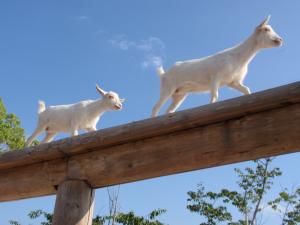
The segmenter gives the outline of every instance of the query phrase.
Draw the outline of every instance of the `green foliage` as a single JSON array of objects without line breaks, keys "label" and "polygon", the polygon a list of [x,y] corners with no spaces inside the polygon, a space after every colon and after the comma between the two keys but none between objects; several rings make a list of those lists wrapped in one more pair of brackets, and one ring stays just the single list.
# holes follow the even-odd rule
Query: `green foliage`
[{"label": "green foliage", "polygon": [[46,211],[40,210],[34,210],[36,211],[32,211],[28,214],[29,218],[34,219],[38,218],[42,216],[46,221],[41,222],[41,225],[50,225],[52,224],[53,214],[45,212]]},{"label": "green foliage", "polygon": [[156,209],[158,210],[153,210],[149,215],[150,220],[154,220],[154,219],[164,213],[166,213],[166,209]]},{"label": "green foliage", "polygon": [[210,192],[205,192],[205,187],[201,184],[199,184],[196,192],[192,191],[188,192],[189,197],[187,201],[190,203],[186,207],[192,212],[198,213],[206,218],[206,222],[200,223],[200,225],[216,225],[220,223],[220,222],[231,221],[232,219],[232,215],[228,212],[226,207],[222,205],[217,201],[220,197],[218,193]]},{"label": "green foliage", "polygon": [[21,225],[18,221],[12,220],[10,220],[9,223],[11,225]]},{"label": "green foliage", "polygon": [[25,140],[24,129],[20,127],[20,121],[18,117],[12,113],[8,114],[1,98],[0,99],[0,153],[6,150],[12,150],[19,149],[23,148],[25,144]]},{"label": "green foliage", "polygon": [[136,216],[133,211],[132,211],[128,213],[119,213],[116,218],[116,222],[123,225],[165,225],[156,219],[158,216],[166,212],[166,210],[164,209],[159,209],[151,212],[148,216],[149,217]]},{"label": "green foliage", "polygon": [[[198,213],[206,221],[199,224],[202,225],[215,225],[226,222],[231,225],[252,225],[256,223],[258,213],[260,213],[262,200],[267,191],[272,187],[274,178],[282,174],[279,168],[269,168],[272,161],[270,158],[260,160],[254,160],[255,166],[254,168],[248,167],[243,170],[235,168],[235,172],[238,174],[238,179],[237,183],[239,187],[239,191],[234,191],[226,189],[223,189],[219,192],[212,192],[210,191],[206,192],[204,186],[199,184],[197,191],[192,191],[188,192],[189,199],[187,199],[188,203],[187,207],[191,212]],[[237,209],[241,214],[243,218],[234,222],[232,216],[228,208],[230,205]]]},{"label": "green foliage", "polygon": [[[166,225],[156,219],[156,218],[167,211],[164,209],[156,209],[158,210],[153,210],[147,217],[139,216],[135,215],[133,211],[132,211],[128,213],[118,213],[115,219],[116,223],[120,225]],[[46,211],[40,210],[35,210],[37,211],[33,211],[28,214],[29,218],[34,219],[36,219],[42,217],[45,221],[41,222],[41,225],[50,225],[52,224],[53,214],[45,212]],[[111,224],[112,219],[111,216],[101,216],[97,215],[92,221],[92,225],[106,225]],[[12,225],[21,225],[19,222],[11,220],[10,223]]]},{"label": "green foliage", "polygon": [[106,220],[109,219],[98,215],[93,219],[92,224],[93,225],[104,225]]},{"label": "green foliage", "polygon": [[278,197],[274,200],[269,202],[268,204],[272,207],[272,209],[282,214],[282,225],[295,225],[300,224],[300,188],[298,188],[292,193],[288,193],[287,190],[280,192]]}]

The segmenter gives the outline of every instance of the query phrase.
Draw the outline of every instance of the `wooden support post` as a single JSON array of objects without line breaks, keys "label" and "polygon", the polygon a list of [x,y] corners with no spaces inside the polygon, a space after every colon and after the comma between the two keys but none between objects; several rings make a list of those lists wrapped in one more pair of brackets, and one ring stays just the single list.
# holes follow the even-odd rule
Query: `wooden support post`
[{"label": "wooden support post", "polygon": [[94,191],[85,181],[79,180],[66,180],[58,186],[58,190],[56,200],[53,221],[52,225],[91,225],[92,223],[93,212],[94,204]]}]

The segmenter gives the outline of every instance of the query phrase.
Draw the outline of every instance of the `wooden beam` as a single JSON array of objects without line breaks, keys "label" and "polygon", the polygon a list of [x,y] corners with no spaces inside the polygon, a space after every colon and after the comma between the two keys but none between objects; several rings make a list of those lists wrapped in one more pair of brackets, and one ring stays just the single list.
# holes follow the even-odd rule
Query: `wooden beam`
[{"label": "wooden beam", "polygon": [[61,225],[65,224],[72,225],[92,225],[92,221],[94,205],[94,191],[86,182],[78,180],[68,180],[61,183],[58,187],[58,191],[56,199],[55,207],[52,225]]},{"label": "wooden beam", "polygon": [[289,105],[300,102],[300,82],[296,82],[291,84],[248,95],[195,108],[182,111],[153,119],[148,119],[110,128],[100,130],[96,132],[92,132],[71,138],[68,138],[35,147],[27,148],[21,151],[11,151],[4,154],[0,155],[0,171],[4,169],[27,165],[50,160],[67,157],[101,148],[117,145],[166,134],[186,129],[189,129],[214,123],[228,120],[255,113],[278,108],[285,105]]},{"label": "wooden beam", "polygon": [[55,186],[67,179],[85,180],[94,188],[129,182],[199,169],[270,156],[300,151],[300,82],[292,84],[241,97],[196,108],[153,119],[149,119],[61,140],[20,151],[9,152],[0,156],[0,201],[5,201],[47,195],[55,193]]}]

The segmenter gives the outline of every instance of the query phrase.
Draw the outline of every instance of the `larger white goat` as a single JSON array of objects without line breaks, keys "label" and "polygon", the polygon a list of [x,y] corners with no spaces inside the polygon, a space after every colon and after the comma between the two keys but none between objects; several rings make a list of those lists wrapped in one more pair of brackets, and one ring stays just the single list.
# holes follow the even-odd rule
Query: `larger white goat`
[{"label": "larger white goat", "polygon": [[242,84],[247,73],[248,65],[258,51],[264,48],[269,48],[281,46],[283,41],[268,23],[270,19],[269,15],[261,24],[257,26],[253,34],[242,43],[232,48],[227,49],[214,55],[199,59],[177,62],[171,67],[169,71],[165,72],[162,67],[159,67],[157,71],[161,79],[160,98],[152,110],[152,117],[155,117],[163,104],[171,97],[173,101],[169,108],[167,109],[167,113],[171,113],[175,111],[185,99],[188,93],[193,92],[210,92],[211,96],[211,103],[216,102],[218,98],[218,88],[224,86],[228,86],[237,90],[245,94],[250,94],[249,88]]},{"label": "larger white goat", "polygon": [[41,143],[50,142],[54,138],[57,133],[62,132],[70,133],[73,136],[78,135],[78,130],[94,131],[97,130],[96,126],[102,114],[107,111],[112,110],[118,110],[122,109],[122,103],[125,99],[120,99],[117,93],[111,91],[107,92],[102,89],[96,84],[96,89],[102,97],[102,99],[92,100],[87,100],[79,102],[75,104],[66,105],[50,106],[47,110],[43,101],[39,101],[38,116],[38,123],[37,127],[33,133],[28,139],[25,146],[29,146],[38,135],[44,131],[47,133],[44,139]]}]

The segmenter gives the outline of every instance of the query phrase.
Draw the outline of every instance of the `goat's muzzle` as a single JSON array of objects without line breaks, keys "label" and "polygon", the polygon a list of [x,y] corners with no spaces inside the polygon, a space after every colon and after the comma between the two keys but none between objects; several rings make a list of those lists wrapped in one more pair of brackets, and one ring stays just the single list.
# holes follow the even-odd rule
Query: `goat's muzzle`
[{"label": "goat's muzzle", "polygon": [[278,46],[282,46],[283,42],[282,38],[277,38],[272,41]]},{"label": "goat's muzzle", "polygon": [[121,110],[122,109],[122,105],[120,104],[116,104],[115,107],[117,110]]}]

